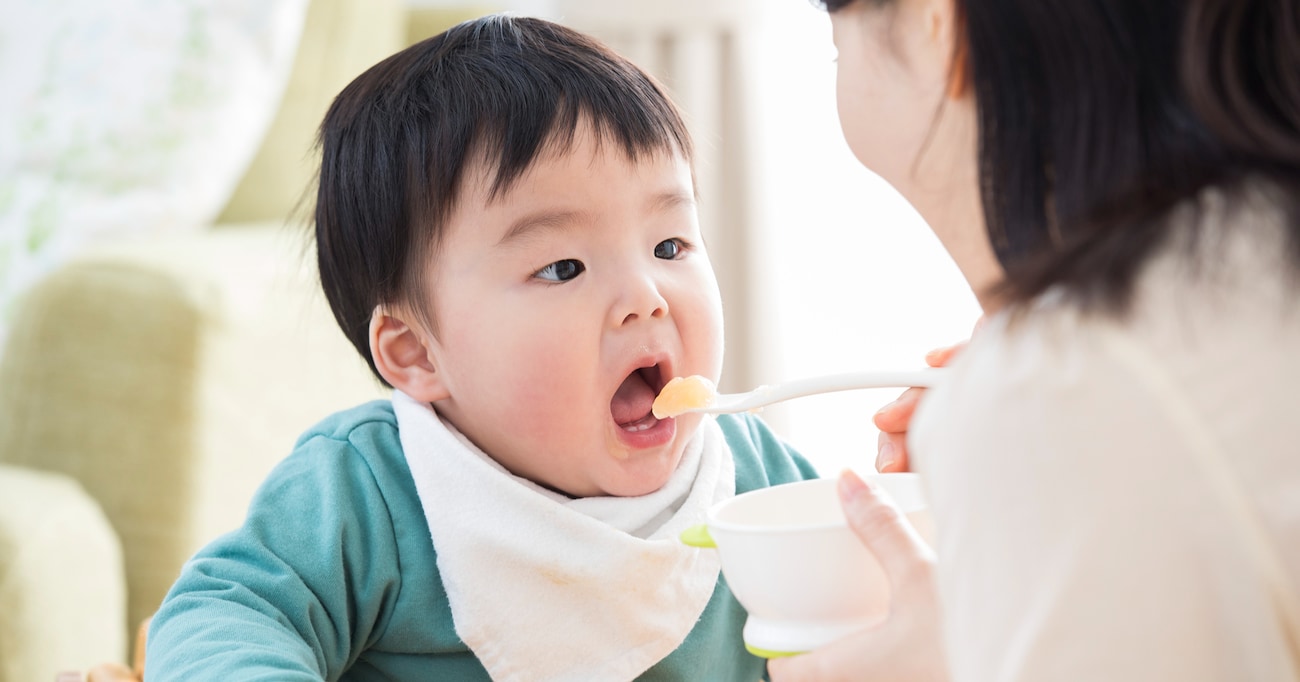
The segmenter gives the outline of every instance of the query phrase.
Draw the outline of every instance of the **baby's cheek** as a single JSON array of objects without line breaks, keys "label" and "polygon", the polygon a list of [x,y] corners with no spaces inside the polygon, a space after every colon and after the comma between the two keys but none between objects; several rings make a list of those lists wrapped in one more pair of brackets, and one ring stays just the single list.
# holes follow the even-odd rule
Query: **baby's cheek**
[{"label": "baby's cheek", "polygon": [[681,325],[687,353],[695,368],[688,373],[700,374],[716,381],[723,363],[724,347],[724,329],[722,308],[720,298],[710,297],[703,297],[693,302],[691,323]]},{"label": "baby's cheek", "polygon": [[565,417],[567,397],[559,393],[534,388],[527,390],[523,390],[512,400],[503,419],[515,429],[531,436],[546,435]]},{"label": "baby's cheek", "polygon": [[538,357],[532,362],[520,366],[509,384],[511,396],[502,401],[510,406],[504,417],[520,429],[543,434],[552,433],[565,422],[588,412],[595,381],[590,372],[574,365],[573,360],[563,353],[552,353]]}]

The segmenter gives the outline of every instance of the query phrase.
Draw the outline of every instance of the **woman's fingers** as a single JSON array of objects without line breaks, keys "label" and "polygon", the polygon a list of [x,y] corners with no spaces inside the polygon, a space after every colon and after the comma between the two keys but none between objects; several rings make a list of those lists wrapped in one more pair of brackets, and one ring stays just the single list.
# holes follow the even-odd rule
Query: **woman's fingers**
[{"label": "woman's fingers", "polygon": [[910,388],[905,391],[894,401],[880,408],[873,416],[873,422],[882,432],[895,433],[902,433],[906,432],[912,418],[916,406],[926,389],[920,388]]},{"label": "woman's fingers", "polygon": [[[876,469],[882,473],[905,472],[910,470],[909,454],[906,445],[906,437],[916,407],[926,390],[922,388],[909,388],[900,395],[898,399],[882,407],[873,417],[873,422],[880,431]],[[925,357],[926,363],[932,367],[945,367],[954,355],[966,346],[966,341],[930,351]]]},{"label": "woman's fingers", "polygon": [[880,563],[895,590],[906,588],[918,578],[929,580],[933,557],[933,552],[898,508],[876,487],[866,483],[852,471],[847,470],[840,475],[838,490],[842,506],[849,525]]},{"label": "woman's fingers", "polygon": [[910,466],[906,443],[906,433],[892,433],[881,431],[878,437],[878,453],[875,466],[877,471],[883,473],[896,473],[909,471]]},{"label": "woman's fingers", "polygon": [[913,388],[906,391],[896,400],[881,408],[873,417],[873,422],[880,431],[876,468],[880,472],[903,472],[909,470],[909,460],[906,444],[906,435],[916,406],[925,389]]},{"label": "woman's fingers", "polygon": [[950,346],[933,350],[927,353],[925,357],[925,361],[928,366],[936,368],[946,366],[953,356],[965,346],[967,342],[961,342]]}]

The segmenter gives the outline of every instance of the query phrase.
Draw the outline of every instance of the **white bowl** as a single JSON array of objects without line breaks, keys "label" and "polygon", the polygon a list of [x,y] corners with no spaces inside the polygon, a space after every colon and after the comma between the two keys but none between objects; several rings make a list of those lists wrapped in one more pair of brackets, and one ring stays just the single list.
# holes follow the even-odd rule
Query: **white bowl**
[{"label": "white bowl", "polygon": [[[717,546],[726,582],[748,614],[743,636],[749,651],[768,658],[806,652],[881,621],[889,611],[889,584],[880,565],[847,525],[836,492],[837,479],[819,479],[775,486],[746,493],[715,505],[707,514],[707,535],[698,528],[683,533],[683,541],[696,546]],[[925,540],[932,541],[932,526],[918,474],[862,474],[887,493]]]}]

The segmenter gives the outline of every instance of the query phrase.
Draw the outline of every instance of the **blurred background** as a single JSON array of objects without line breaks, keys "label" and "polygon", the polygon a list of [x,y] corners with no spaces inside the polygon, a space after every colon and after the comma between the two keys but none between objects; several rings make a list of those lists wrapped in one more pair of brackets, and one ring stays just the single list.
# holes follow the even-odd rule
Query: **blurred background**
[{"label": "blurred background", "polygon": [[[834,101],[835,58],[827,16],[805,0],[502,0],[466,3],[440,0],[5,0],[6,21],[0,28],[0,186],[0,681],[44,679],[106,660],[125,660],[136,624],[152,613],[186,556],[238,522],[256,485],[306,427],[334,411],[384,394],[334,324],[316,287],[301,201],[315,172],[311,138],[331,98],[353,77],[388,54],[464,19],[499,10],[541,16],[594,33],[661,79],[684,110],[697,142],[702,222],[723,290],[728,327],[723,391],[840,371],[921,367],[925,351],[967,338],[978,314],[974,298],[920,218],[888,185],[856,163],[841,139]],[[806,398],[766,409],[764,418],[829,476],[848,466],[871,468],[877,435],[869,416],[899,392],[881,389]]]}]

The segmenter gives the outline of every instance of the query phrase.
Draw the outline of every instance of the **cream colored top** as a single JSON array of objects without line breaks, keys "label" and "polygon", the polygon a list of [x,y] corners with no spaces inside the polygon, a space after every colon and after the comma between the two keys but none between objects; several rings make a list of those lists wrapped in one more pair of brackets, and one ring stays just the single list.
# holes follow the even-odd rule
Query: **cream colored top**
[{"label": "cream colored top", "polygon": [[[915,467],[926,478],[937,530],[938,577],[949,663],[955,680],[1233,680],[1300,680],[1300,279],[1287,279],[1279,215],[1259,208],[1229,211],[1218,194],[1205,195],[1207,237],[1190,248],[1184,231],[1141,276],[1133,314],[1122,321],[1081,313],[1048,295],[1014,323],[1005,313],[991,318],[955,362],[947,384],[931,391],[918,410],[910,442]],[[1190,250],[1208,255],[1198,268]]]}]

